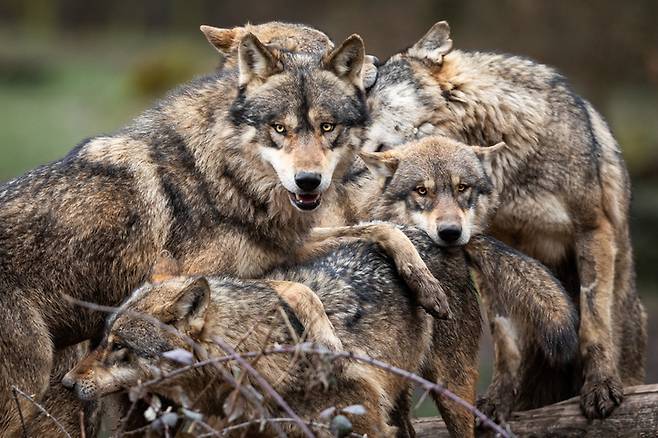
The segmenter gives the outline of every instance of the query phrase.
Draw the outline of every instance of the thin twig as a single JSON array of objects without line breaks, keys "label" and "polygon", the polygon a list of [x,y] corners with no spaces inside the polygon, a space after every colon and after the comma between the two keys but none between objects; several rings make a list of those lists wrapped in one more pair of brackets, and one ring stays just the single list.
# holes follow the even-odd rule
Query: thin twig
[{"label": "thin twig", "polygon": [[254,377],[264,391],[268,393],[276,402],[295,422],[306,437],[314,438],[314,435],[303,421],[291,408],[288,404],[259,372],[254,369],[246,360],[235,352],[235,350],[222,339],[218,337],[213,337],[213,341],[229,354],[234,356],[236,361],[248,372]]},{"label": "thin twig", "polygon": [[[31,397],[15,386],[13,384],[11,389],[33,404],[40,411],[48,418],[52,420],[59,429],[64,433],[67,438],[71,438],[71,436],[66,430],[60,422],[53,416],[42,406],[38,403]],[[23,430],[27,433],[25,429]],[[22,419],[22,413],[21,416]]]},{"label": "thin twig", "polygon": [[28,433],[27,429],[20,404],[17,394],[17,388],[13,387],[12,390],[13,397],[15,401],[17,408],[21,424],[22,430],[23,438],[28,438]]}]

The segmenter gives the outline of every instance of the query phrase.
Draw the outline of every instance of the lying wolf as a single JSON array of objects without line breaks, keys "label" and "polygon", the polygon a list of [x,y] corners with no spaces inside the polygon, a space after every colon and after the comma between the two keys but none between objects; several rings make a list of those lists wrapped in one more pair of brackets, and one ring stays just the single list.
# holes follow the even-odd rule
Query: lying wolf
[{"label": "lying wolf", "polygon": [[[487,171],[493,183],[493,193],[498,200],[486,210],[493,216],[488,232],[547,265],[557,275],[573,296],[580,309],[580,344],[582,367],[573,373],[580,394],[583,411],[588,418],[607,417],[622,400],[622,384],[642,383],[646,343],[646,315],[637,297],[628,221],[630,182],[619,148],[603,118],[587,101],[575,94],[564,78],[550,68],[520,57],[478,52],[453,51],[448,24],[440,21],[409,49],[394,56],[379,68],[377,81],[368,96],[371,118],[364,146],[365,151],[386,150],[427,135],[442,134],[470,145],[492,145],[502,141],[507,144],[488,165]],[[533,400],[534,406],[558,400],[549,397]],[[632,349],[630,358],[619,352]],[[620,321],[626,321],[627,330],[622,331]]]},{"label": "lying wolf", "polygon": [[[559,315],[566,309],[557,309],[546,303],[535,306],[531,312],[510,318],[518,309],[500,292],[510,284],[505,274],[489,261],[489,251],[478,243],[477,236],[483,233],[496,210],[497,194],[486,171],[505,151],[506,145],[502,143],[491,147],[468,146],[449,138],[432,136],[409,144],[403,148],[380,153],[362,153],[363,158],[387,187],[380,198],[364,208],[374,211],[375,216],[382,209],[379,217],[400,223],[414,225],[426,231],[439,245],[447,247],[466,245],[466,251],[475,262],[476,270],[482,278],[478,285],[483,295],[497,348],[493,382],[481,406],[484,411],[502,421],[513,410],[524,410],[576,395],[582,384],[580,377],[583,358],[561,356],[562,360],[554,360],[555,354],[559,355],[559,345],[539,341],[526,326],[534,316],[552,312],[553,316],[533,323],[556,323],[566,315]],[[611,316],[613,328],[614,366],[619,372],[623,385],[633,385],[641,383],[644,371],[644,349],[646,335],[641,326],[644,317],[641,306],[636,296],[617,296]],[[525,278],[531,284],[538,276],[526,270]],[[558,351],[552,352],[546,349],[546,344],[556,346]],[[536,290],[540,293],[546,287],[538,284]],[[371,199],[376,196],[371,193],[364,196]],[[539,333],[552,333],[545,328]]]},{"label": "lying wolf", "polygon": [[[86,140],[62,159],[29,172],[0,186],[0,308],[6,316],[0,350],[5,364],[0,371],[0,434],[15,434],[21,425],[11,390],[12,384],[39,399],[47,388],[56,350],[102,334],[104,314],[78,308],[63,295],[110,306],[117,305],[136,287],[144,282],[156,258],[165,250],[179,260],[186,272],[214,272],[246,278],[258,277],[280,263],[307,256],[307,243],[317,252],[322,243],[310,232],[326,206],[338,201],[339,191],[333,181],[340,181],[352,158],[367,115],[361,73],[364,56],[363,41],[355,34],[334,49],[319,53],[295,53],[263,45],[252,33],[240,39],[237,67],[224,69],[181,88],[118,133]],[[356,236],[380,238],[383,246],[392,254],[403,277],[418,294],[418,301],[427,309],[443,317],[448,311],[441,288],[404,234],[383,223],[365,230],[354,228]],[[27,416],[35,407],[22,399],[20,408]],[[324,333],[332,333],[329,321],[322,312]],[[312,291],[299,287],[292,290],[310,296]],[[303,320],[304,309],[295,309]]]},{"label": "lying wolf", "polygon": [[[300,282],[316,292],[346,350],[376,358],[394,366],[419,373],[433,381],[439,380],[467,401],[474,402],[478,345],[481,328],[478,303],[461,251],[445,252],[418,230],[407,230],[429,267],[444,282],[455,317],[450,320],[435,320],[420,309],[415,298],[399,279],[394,266],[376,246],[359,242],[342,245],[330,255],[319,257],[301,265],[268,272],[267,279]],[[176,364],[163,358],[161,353],[178,348],[194,351],[200,359],[227,354],[213,341],[219,337],[241,352],[256,351],[275,344],[288,345],[296,342],[289,330],[290,325],[301,334],[303,329],[293,313],[288,312],[288,325],[279,312],[267,312],[283,303],[268,281],[230,279],[225,277],[181,277],[174,276],[158,283],[148,283],[135,291],[108,323],[108,332],[100,347],[67,374],[64,381],[81,399],[92,400],[154,378],[158,369],[166,373],[176,368]],[[303,419],[315,419],[324,408],[361,404],[367,409],[366,416],[353,416],[354,431],[372,436],[394,436],[396,427],[408,427],[408,382],[399,377],[355,361],[343,364],[335,376],[337,381],[326,390],[308,388],[303,367],[288,355],[262,356],[254,365]],[[206,366],[150,387],[155,393],[175,401],[180,398],[174,388],[179,387],[191,394],[203,394],[195,405],[206,415],[220,414],[227,394],[225,382],[215,367]],[[435,397],[453,437],[473,436],[473,415],[446,399]],[[139,317],[136,313],[151,316],[191,337],[197,346],[192,350],[186,341],[150,321]],[[271,399],[266,406],[273,416],[285,415]]]}]

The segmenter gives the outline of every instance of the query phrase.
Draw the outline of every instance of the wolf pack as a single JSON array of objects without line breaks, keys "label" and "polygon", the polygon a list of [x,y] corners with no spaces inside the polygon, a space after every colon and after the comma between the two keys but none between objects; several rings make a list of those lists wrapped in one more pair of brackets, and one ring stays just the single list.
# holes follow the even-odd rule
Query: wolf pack
[{"label": "wolf pack", "polygon": [[[503,425],[514,411],[536,408],[579,395],[583,416],[601,422],[623,401],[624,387],[643,383],[646,343],[646,315],[636,293],[629,223],[630,181],[618,145],[601,115],[556,70],[519,56],[454,50],[448,23],[440,21],[410,47],[382,63],[368,53],[356,33],[337,45],[324,33],[304,25],[275,22],[224,29],[202,25],[201,31],[221,56],[217,71],[181,86],[115,134],[86,139],[60,159],[0,185],[0,304],[3,317],[0,341],[0,436],[94,436],[99,433],[156,433],[138,402],[158,400],[194,419],[184,433],[213,435],[210,419],[223,426],[223,435],[247,436],[344,434],[318,426],[328,412],[342,412],[352,434],[375,436],[415,436],[411,419],[413,382],[394,368],[442,385],[456,397],[430,392],[452,437],[469,437],[478,433],[473,407]],[[490,327],[495,355],[492,381],[484,396],[475,396],[483,313]],[[161,429],[174,434],[181,418]]]}]

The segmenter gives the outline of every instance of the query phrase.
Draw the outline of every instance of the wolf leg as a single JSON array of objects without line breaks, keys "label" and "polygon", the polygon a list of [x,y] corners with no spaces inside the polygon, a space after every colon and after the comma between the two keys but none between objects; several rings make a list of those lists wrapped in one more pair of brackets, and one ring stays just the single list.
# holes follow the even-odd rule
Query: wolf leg
[{"label": "wolf leg", "polygon": [[300,256],[303,258],[326,252],[343,242],[361,239],[378,244],[392,259],[401,277],[415,294],[420,305],[433,316],[443,319],[450,318],[451,314],[445,292],[438,280],[434,277],[409,238],[398,228],[391,224],[382,222],[373,222],[350,226],[319,228],[313,228]]},{"label": "wolf leg", "polygon": [[501,424],[506,422],[514,407],[518,390],[521,355],[518,338],[509,318],[499,315],[495,316],[489,311],[491,332],[494,348],[494,358],[492,382],[488,388],[485,396],[478,400],[478,408],[486,415]]},{"label": "wolf leg", "polygon": [[267,280],[267,282],[276,292],[290,307],[305,328],[308,334],[310,339],[328,348],[333,351],[343,351],[342,343],[335,333],[334,327],[326,315],[323,304],[315,293],[308,287],[302,284],[288,281],[283,281]]},{"label": "wolf leg", "polygon": [[577,234],[576,249],[580,282],[580,310],[581,314],[580,331],[580,349],[583,360],[583,374],[584,382],[581,392],[581,406],[585,415],[589,418],[606,418],[623,399],[623,390],[613,351],[612,324],[612,311],[614,287],[614,264],[616,256],[615,234],[612,224],[603,216],[599,221],[598,226],[590,230],[585,230]]},{"label": "wolf leg", "polygon": [[2,309],[5,323],[0,341],[0,356],[2,360],[0,367],[0,436],[20,436],[23,432],[23,422],[33,416],[37,409],[34,403],[13,390],[14,387],[26,394],[36,402],[40,402],[42,396],[48,388],[50,374],[53,364],[53,345],[46,325],[36,306],[21,297],[11,297],[6,294],[2,299]]}]

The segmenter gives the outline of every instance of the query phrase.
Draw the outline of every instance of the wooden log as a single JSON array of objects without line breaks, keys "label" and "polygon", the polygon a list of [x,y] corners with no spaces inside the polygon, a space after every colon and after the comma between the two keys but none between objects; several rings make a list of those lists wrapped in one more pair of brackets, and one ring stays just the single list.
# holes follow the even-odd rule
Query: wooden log
[{"label": "wooden log", "polygon": [[[559,403],[528,411],[513,413],[509,425],[513,433],[518,437],[565,437],[569,438],[586,437],[658,437],[658,384],[651,384],[626,388],[624,401],[607,420],[594,420],[590,422],[581,414],[579,396]],[[450,437],[443,422],[437,417],[428,417],[415,420],[414,425],[417,438],[431,437],[436,438]]]}]

